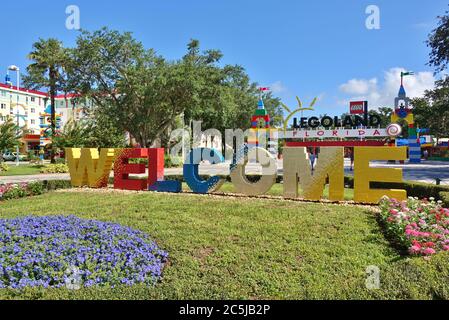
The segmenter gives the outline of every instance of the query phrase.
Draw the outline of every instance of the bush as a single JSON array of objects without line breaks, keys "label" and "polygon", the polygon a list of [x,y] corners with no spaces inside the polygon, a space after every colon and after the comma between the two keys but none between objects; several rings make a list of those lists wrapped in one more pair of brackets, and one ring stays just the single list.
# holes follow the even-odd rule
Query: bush
[{"label": "bush", "polygon": [[[435,185],[426,183],[407,181],[401,183],[371,182],[371,188],[378,189],[402,189],[407,191],[407,195],[411,197],[426,198],[428,199],[432,197],[437,200],[441,200],[440,196],[441,192],[449,192],[449,186],[439,185]],[[353,177],[345,177],[345,185],[350,188],[354,188],[354,181]]]},{"label": "bush", "polygon": [[66,162],[65,158],[57,158],[56,160],[55,158],[55,163],[58,164],[66,164]]},{"label": "bush", "polygon": [[69,171],[69,167],[65,164],[51,164],[43,167],[40,172],[43,173],[68,173]]},{"label": "bush", "polygon": [[29,195],[35,196],[36,195],[40,195],[44,193],[44,184],[41,182],[32,182],[28,184],[27,189],[29,193]]},{"label": "bush", "polygon": [[7,164],[2,162],[1,164],[0,162],[0,172],[5,172],[9,171],[10,168],[9,167]]},{"label": "bush", "polygon": [[449,192],[440,192],[439,195],[439,199],[443,202],[443,206],[449,208]]},{"label": "bush", "polygon": [[28,196],[33,196],[40,195],[48,191],[51,191],[59,189],[67,189],[72,187],[70,181],[62,180],[55,180],[51,181],[33,182],[28,183],[16,184],[6,184],[0,185],[0,201],[3,200],[17,199],[22,198]]},{"label": "bush", "polygon": [[49,180],[43,182],[44,188],[47,191],[52,191],[60,189],[68,189],[72,187],[71,182],[68,180]]},{"label": "bush", "polygon": [[420,201],[411,197],[406,201],[399,202],[393,199],[383,198],[379,205],[381,210],[380,217],[386,229],[387,235],[391,237],[400,246],[408,249],[410,254],[429,256],[444,251],[449,251],[449,209],[443,208],[440,201],[436,203],[432,197],[430,201],[424,200]]},{"label": "bush", "polygon": [[3,200],[17,199],[22,198],[28,195],[27,186],[27,184],[10,184],[6,185],[3,185],[0,189],[0,198]]}]

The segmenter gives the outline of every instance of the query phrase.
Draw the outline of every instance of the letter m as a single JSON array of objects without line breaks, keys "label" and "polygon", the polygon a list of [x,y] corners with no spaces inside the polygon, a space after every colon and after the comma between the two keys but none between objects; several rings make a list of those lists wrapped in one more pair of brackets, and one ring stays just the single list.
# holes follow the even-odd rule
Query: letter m
[{"label": "letter m", "polygon": [[330,147],[322,148],[313,174],[308,154],[306,148],[296,147],[288,147],[283,149],[284,159],[284,196],[287,198],[298,198],[298,188],[300,184],[303,191],[303,195],[306,200],[310,200],[317,201],[321,199],[327,181],[329,181],[329,199],[335,201],[340,201],[344,200],[344,149],[341,147]]},{"label": "letter m", "polygon": [[66,148],[66,157],[71,178],[72,185],[76,187],[88,186],[92,188],[101,188],[107,186],[109,177],[115,157],[115,149],[101,149],[100,154],[96,148],[85,148],[81,149],[77,148]]}]

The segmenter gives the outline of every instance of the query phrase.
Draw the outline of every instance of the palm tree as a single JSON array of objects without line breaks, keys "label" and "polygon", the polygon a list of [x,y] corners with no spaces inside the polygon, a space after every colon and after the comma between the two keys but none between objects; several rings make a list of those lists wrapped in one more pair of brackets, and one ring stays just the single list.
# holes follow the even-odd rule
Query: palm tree
[{"label": "palm tree", "polygon": [[[55,97],[59,91],[64,90],[65,84],[65,69],[68,65],[69,61],[68,51],[59,40],[50,38],[46,40],[42,39],[33,44],[33,51],[27,56],[32,62],[27,68],[28,75],[24,76],[24,82],[27,87],[37,89],[47,88],[50,96],[51,108],[51,129],[52,137],[56,136],[56,124]],[[51,162],[55,163],[55,153],[52,147],[51,158]]]},{"label": "palm tree", "polygon": [[19,131],[18,133],[18,128],[14,122],[11,118],[8,118],[4,123],[0,124],[0,164],[3,160],[3,152],[7,150],[11,149],[19,144],[20,136]]}]

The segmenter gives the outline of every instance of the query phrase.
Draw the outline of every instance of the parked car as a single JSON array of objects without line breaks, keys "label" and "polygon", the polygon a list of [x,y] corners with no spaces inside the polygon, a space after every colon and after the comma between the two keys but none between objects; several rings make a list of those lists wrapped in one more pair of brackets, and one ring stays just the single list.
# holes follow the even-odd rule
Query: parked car
[{"label": "parked car", "polygon": [[[17,153],[15,152],[10,152],[8,151],[4,153],[3,156],[4,161],[16,161],[17,157]],[[19,161],[24,161],[26,158],[26,156],[21,154],[19,154]]]}]

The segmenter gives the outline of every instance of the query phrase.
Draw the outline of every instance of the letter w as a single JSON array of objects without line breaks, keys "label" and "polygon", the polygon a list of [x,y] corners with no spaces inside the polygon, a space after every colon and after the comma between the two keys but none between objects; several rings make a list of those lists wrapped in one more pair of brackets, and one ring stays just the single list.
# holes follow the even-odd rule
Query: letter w
[{"label": "letter w", "polygon": [[76,187],[87,186],[94,188],[101,188],[107,186],[109,177],[115,157],[115,149],[101,149],[100,155],[97,148],[66,148],[66,157],[70,173],[72,185]]}]

